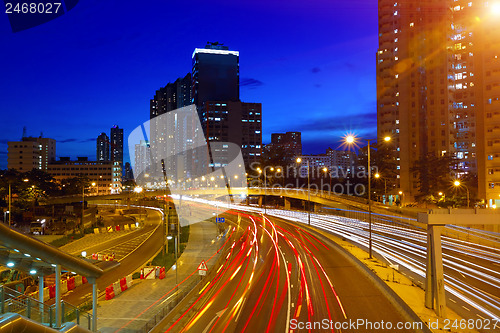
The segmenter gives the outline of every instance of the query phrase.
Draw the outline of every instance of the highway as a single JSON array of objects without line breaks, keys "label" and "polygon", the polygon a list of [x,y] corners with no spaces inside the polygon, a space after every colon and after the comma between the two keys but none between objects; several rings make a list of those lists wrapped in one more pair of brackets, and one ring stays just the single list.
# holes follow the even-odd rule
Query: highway
[{"label": "highway", "polygon": [[[224,214],[232,223],[227,250],[221,255],[227,258],[219,268],[215,277],[203,287],[193,305],[181,314],[180,318],[164,327],[161,331],[182,332],[311,332],[319,331],[343,332],[368,331],[358,326],[356,330],[346,329],[335,329],[335,325],[360,320],[379,323],[383,321],[394,325],[405,320],[375,286],[353,264],[338,253],[338,249],[327,239],[318,235],[313,235],[306,231],[277,218],[266,219],[259,215],[241,213],[239,220],[233,211]],[[308,322],[326,326],[299,329]]]},{"label": "highway", "polygon": [[[163,241],[163,235],[161,225],[162,216],[157,210],[149,210],[147,222],[142,228],[127,235],[100,245],[86,249],[89,254],[97,252],[112,254],[113,251],[121,265],[102,275],[97,281],[99,291],[104,291],[107,286],[143,266],[145,261],[154,255],[160,248]],[[64,301],[77,306],[90,299],[92,288],[90,284],[85,284],[62,296]]]},{"label": "highway", "polygon": [[[494,323],[500,320],[500,249],[442,236],[443,259],[447,300],[447,305],[466,319],[480,320],[489,319]],[[423,287],[425,280],[426,247],[427,241],[426,232],[415,228],[381,224],[373,224],[373,250],[384,260],[391,264],[398,264],[403,267],[402,271]],[[329,215],[311,214],[311,225],[326,230],[349,240],[353,243],[366,247],[368,246],[368,223],[357,220],[343,217]],[[300,223],[307,221],[305,213],[280,210],[268,210],[269,215],[284,217]],[[500,326],[495,328],[500,332]]]}]

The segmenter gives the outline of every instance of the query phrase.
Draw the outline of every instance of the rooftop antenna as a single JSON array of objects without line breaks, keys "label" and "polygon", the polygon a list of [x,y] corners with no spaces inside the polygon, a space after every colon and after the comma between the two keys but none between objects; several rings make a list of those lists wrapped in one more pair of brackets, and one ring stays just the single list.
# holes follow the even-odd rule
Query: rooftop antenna
[{"label": "rooftop antenna", "polygon": [[22,138],[26,138],[27,136],[27,128],[25,125],[23,128],[23,133]]},{"label": "rooftop antenna", "polygon": [[43,138],[43,131],[41,131],[40,134],[40,138]]}]

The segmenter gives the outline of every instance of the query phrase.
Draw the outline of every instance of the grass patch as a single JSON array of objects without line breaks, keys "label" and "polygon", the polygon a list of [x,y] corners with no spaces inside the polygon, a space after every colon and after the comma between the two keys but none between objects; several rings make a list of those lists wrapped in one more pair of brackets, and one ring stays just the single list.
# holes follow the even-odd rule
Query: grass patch
[{"label": "grass patch", "polygon": [[[175,239],[170,239],[172,240],[168,240],[168,252],[164,256],[162,251],[152,260],[151,265],[164,267],[168,271],[175,263]],[[189,238],[190,226],[188,225],[184,227],[181,227],[181,231],[180,240],[181,240],[179,248],[178,257],[180,257],[186,247]]]},{"label": "grass patch", "polygon": [[49,243],[49,244],[54,246],[56,247],[60,247],[67,244],[84,236],[84,235],[79,233],[77,234],[72,234],[66,235],[60,238],[54,240]]}]

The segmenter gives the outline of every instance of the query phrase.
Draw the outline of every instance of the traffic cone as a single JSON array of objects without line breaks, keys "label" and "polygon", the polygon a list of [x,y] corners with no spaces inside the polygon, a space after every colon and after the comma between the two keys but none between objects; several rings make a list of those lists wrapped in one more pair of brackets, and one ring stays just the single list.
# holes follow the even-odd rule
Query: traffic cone
[{"label": "traffic cone", "polygon": [[140,279],[144,279],[144,273],[143,269],[141,269],[140,278]]}]

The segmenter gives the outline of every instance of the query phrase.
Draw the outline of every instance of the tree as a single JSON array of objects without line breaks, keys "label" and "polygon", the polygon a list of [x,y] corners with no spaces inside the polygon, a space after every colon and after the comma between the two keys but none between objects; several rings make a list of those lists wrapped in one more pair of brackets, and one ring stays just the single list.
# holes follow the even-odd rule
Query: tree
[{"label": "tree", "polygon": [[450,155],[437,156],[433,154],[428,154],[416,161],[410,171],[417,174],[419,189],[419,195],[416,197],[418,201],[422,201],[426,197],[448,189],[453,179],[452,174],[452,170],[456,169],[456,159]]}]

